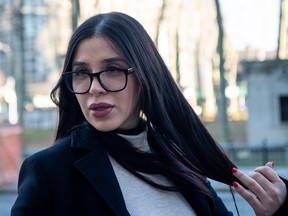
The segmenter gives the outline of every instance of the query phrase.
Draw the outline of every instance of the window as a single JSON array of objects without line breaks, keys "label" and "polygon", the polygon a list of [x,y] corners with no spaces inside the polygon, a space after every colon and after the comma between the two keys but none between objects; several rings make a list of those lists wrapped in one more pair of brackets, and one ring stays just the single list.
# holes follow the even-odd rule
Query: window
[{"label": "window", "polygon": [[286,96],[280,96],[280,112],[281,122],[287,122],[288,124],[288,95],[284,95]]}]

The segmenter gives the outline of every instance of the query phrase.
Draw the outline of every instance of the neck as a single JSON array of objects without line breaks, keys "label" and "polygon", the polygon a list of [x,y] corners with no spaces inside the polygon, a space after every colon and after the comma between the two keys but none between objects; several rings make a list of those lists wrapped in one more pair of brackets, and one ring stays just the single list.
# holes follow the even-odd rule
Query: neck
[{"label": "neck", "polygon": [[146,122],[144,120],[140,120],[138,125],[137,126],[137,127],[129,129],[117,129],[112,132],[114,132],[118,134],[131,135],[135,135],[139,134],[145,130],[146,126]]}]

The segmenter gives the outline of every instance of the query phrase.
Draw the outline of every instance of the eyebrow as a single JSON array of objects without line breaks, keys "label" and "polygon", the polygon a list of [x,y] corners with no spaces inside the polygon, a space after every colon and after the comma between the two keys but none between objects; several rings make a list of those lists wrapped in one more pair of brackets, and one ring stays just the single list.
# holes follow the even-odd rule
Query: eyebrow
[{"label": "eyebrow", "polygon": [[126,60],[123,58],[119,56],[120,57],[116,56],[118,57],[114,57],[108,58],[103,60],[103,63],[120,62],[122,62],[128,64]]},{"label": "eyebrow", "polygon": [[[124,58],[120,57],[113,57],[105,59],[101,62],[105,64],[106,63],[120,62],[124,63],[128,65],[127,61]],[[85,62],[78,61],[74,61],[72,64],[72,68],[76,66],[86,66],[89,65]]]},{"label": "eyebrow", "polygon": [[74,61],[72,64],[72,68],[76,66],[87,66],[88,64],[84,62],[82,62]]}]

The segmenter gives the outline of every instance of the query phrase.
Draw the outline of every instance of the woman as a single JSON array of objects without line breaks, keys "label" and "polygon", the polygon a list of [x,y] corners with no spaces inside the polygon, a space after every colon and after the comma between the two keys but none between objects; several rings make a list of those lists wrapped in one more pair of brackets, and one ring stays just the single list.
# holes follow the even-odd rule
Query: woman
[{"label": "woman", "polygon": [[52,91],[51,98],[59,106],[59,121],[55,145],[32,156],[25,160],[21,168],[19,180],[18,197],[12,209],[12,216],[21,215],[147,215],[231,215],[208,182],[207,177],[233,186],[251,205],[257,215],[283,215],[287,210],[287,189],[283,181],[274,173],[271,163],[258,168],[248,175],[237,169],[212,138],[178,88],[149,36],[141,25],[134,19],[122,13],[113,12],[92,17],[79,26],[73,34],[69,44],[62,75],[58,83]]}]

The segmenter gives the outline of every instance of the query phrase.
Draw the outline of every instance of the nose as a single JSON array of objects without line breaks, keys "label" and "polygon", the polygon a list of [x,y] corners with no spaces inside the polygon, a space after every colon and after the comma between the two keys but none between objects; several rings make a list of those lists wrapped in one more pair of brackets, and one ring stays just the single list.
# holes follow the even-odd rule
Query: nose
[{"label": "nose", "polygon": [[97,96],[101,94],[105,94],[107,91],[103,88],[99,82],[99,80],[98,79],[94,77],[92,80],[91,86],[89,92],[91,94],[96,96],[97,94]]}]

